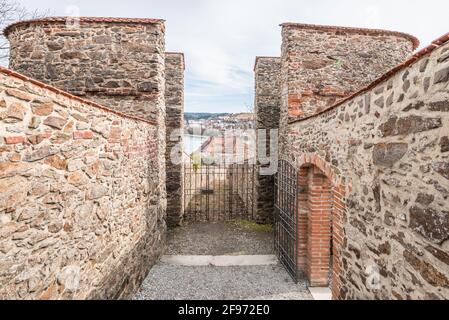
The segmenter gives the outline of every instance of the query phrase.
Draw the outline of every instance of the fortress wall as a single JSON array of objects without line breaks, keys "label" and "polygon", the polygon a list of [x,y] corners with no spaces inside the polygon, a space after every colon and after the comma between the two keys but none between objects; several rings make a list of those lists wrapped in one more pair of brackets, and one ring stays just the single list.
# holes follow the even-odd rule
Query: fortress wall
[{"label": "fortress wall", "polygon": [[[285,128],[288,121],[304,118],[320,112],[331,106],[340,99],[348,96],[373,81],[387,71],[407,59],[417,47],[419,42],[416,38],[402,33],[380,30],[364,29],[285,23],[282,27],[281,118],[281,128]],[[284,143],[283,138],[286,134],[281,134],[281,153]]]},{"label": "fortress wall", "polygon": [[0,299],[113,299],[130,297],[140,285],[161,253],[165,240],[165,179],[160,179],[159,164],[165,160],[165,153],[161,153],[158,143],[162,126],[158,123],[122,114],[92,102],[74,96],[6,69],[0,69]]},{"label": "fortress wall", "polygon": [[[334,208],[344,208],[339,218],[341,228],[336,236],[341,247],[333,248],[339,259],[333,263],[339,266],[334,273],[341,285],[333,296],[342,299],[448,299],[449,295],[449,43],[446,35],[359,93],[337,104],[328,110],[305,119],[289,122],[285,136],[286,146],[283,156],[298,168],[318,167],[335,186],[345,186],[343,190],[333,191],[345,196],[334,204]],[[380,273],[378,288],[376,270]]]}]

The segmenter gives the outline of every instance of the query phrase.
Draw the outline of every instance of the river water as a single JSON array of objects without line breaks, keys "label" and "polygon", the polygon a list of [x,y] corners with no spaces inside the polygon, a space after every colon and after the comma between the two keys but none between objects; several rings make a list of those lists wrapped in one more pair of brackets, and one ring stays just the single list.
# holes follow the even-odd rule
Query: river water
[{"label": "river water", "polygon": [[194,152],[198,150],[201,146],[201,145],[209,138],[204,136],[188,135],[184,135],[184,150],[186,154],[190,155]]}]

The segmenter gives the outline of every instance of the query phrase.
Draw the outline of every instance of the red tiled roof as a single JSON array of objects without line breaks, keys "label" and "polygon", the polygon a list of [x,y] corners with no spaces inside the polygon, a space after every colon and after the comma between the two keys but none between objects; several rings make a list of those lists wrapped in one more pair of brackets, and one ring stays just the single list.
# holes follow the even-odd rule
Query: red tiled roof
[{"label": "red tiled roof", "polygon": [[184,69],[185,71],[185,57],[184,53],[178,52],[166,52],[166,55],[178,55],[182,56],[182,60]]},{"label": "red tiled roof", "polygon": [[280,57],[268,56],[257,56],[255,61],[254,70],[255,72],[258,62],[260,61],[258,60],[265,59],[279,59],[280,61]]},{"label": "red tiled roof", "polygon": [[6,68],[0,66],[0,73],[12,77],[19,79],[55,93],[63,96],[71,100],[74,100],[101,110],[118,115],[118,116],[146,123],[157,126],[157,122],[133,116],[128,115],[106,107],[92,101],[78,97],[67,92],[59,89],[53,86],[48,85],[44,83],[26,76],[22,74]]},{"label": "red tiled roof", "polygon": [[288,22],[280,25],[280,26],[285,27],[299,28],[303,29],[318,30],[333,32],[337,31],[347,33],[353,33],[370,35],[375,36],[389,35],[401,37],[410,40],[413,44],[414,50],[418,48],[420,43],[417,38],[409,34],[401,32],[393,31],[378,29],[360,28],[348,27],[332,26],[320,25],[309,24],[293,23]]},{"label": "red tiled roof", "polygon": [[313,115],[296,120],[290,121],[289,124],[301,122],[306,120],[312,118],[316,117],[324,113],[336,108],[360,95],[369,91],[398,73],[414,63],[419,60],[428,55],[432,52],[448,42],[449,42],[449,33],[446,34],[435,40],[428,46],[421,50],[417,52],[410,58],[392,69],[362,89],[339,101],[335,104],[328,108],[320,112]]},{"label": "red tiled roof", "polygon": [[[126,18],[104,17],[79,17],[80,23],[86,22],[87,23],[112,23],[135,24],[154,24],[163,23],[166,21],[162,19],[131,18]],[[3,32],[6,37],[13,29],[18,26],[34,24],[45,23],[58,23],[65,22],[69,19],[74,19],[74,17],[45,17],[36,19],[20,21],[12,24],[5,28]]]}]

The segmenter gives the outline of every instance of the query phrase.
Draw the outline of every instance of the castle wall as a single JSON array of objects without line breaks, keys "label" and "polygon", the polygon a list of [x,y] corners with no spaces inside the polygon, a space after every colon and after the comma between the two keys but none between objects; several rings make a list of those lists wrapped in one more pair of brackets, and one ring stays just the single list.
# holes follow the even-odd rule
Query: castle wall
[{"label": "castle wall", "polygon": [[258,163],[255,181],[256,207],[256,220],[265,223],[273,221],[274,209],[274,174],[268,174],[261,172],[262,168],[270,167],[271,163],[260,164],[261,157],[270,157],[270,155],[278,155],[277,144],[275,149],[271,147],[271,130],[279,130],[279,125],[281,97],[280,92],[280,79],[281,63],[280,58],[272,57],[257,57],[255,67],[255,123],[257,146],[265,141],[266,152],[262,152],[258,147]]},{"label": "castle wall", "polygon": [[165,161],[165,153],[161,153],[158,142],[161,126],[157,123],[122,114],[40,83],[6,69],[0,70],[0,299],[114,299],[131,297],[160,255],[165,243],[165,180],[160,177],[160,163]]},{"label": "castle wall", "polygon": [[[346,196],[335,204],[339,208],[346,207],[340,218],[342,229],[337,239],[341,246],[338,257],[338,273],[341,285],[336,297],[342,299],[449,299],[449,291],[449,75],[449,36],[445,36],[420,54],[421,58],[389,73],[382,81],[326,111],[312,117],[292,122],[286,127],[284,157],[299,168],[318,165],[334,185],[342,181],[346,189],[338,192]],[[298,31],[284,30],[284,35],[289,37]],[[380,275],[380,287],[372,286],[377,284],[376,269]],[[373,54],[383,54],[373,49]],[[288,60],[284,56],[283,65]]]},{"label": "castle wall", "polygon": [[[183,153],[179,146],[183,147],[184,117],[184,56],[180,53],[166,53],[165,66],[166,64],[166,89],[165,93],[166,109],[166,130],[167,128],[166,139],[167,143],[166,154],[167,190],[167,221],[169,226],[177,226],[182,222],[184,213],[184,163],[174,163],[173,160],[178,161],[183,159]],[[175,154],[178,159],[172,159]]]}]

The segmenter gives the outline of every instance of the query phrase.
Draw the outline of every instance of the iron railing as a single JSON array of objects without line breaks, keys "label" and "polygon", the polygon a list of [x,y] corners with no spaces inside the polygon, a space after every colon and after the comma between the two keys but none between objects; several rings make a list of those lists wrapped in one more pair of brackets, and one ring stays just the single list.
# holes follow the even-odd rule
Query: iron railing
[{"label": "iron railing", "polygon": [[188,221],[225,221],[238,219],[247,220],[253,220],[255,215],[255,179],[256,169],[255,165],[246,163],[242,164],[233,164],[219,163],[211,164],[197,163],[191,161],[184,164],[184,197],[185,219]]}]

